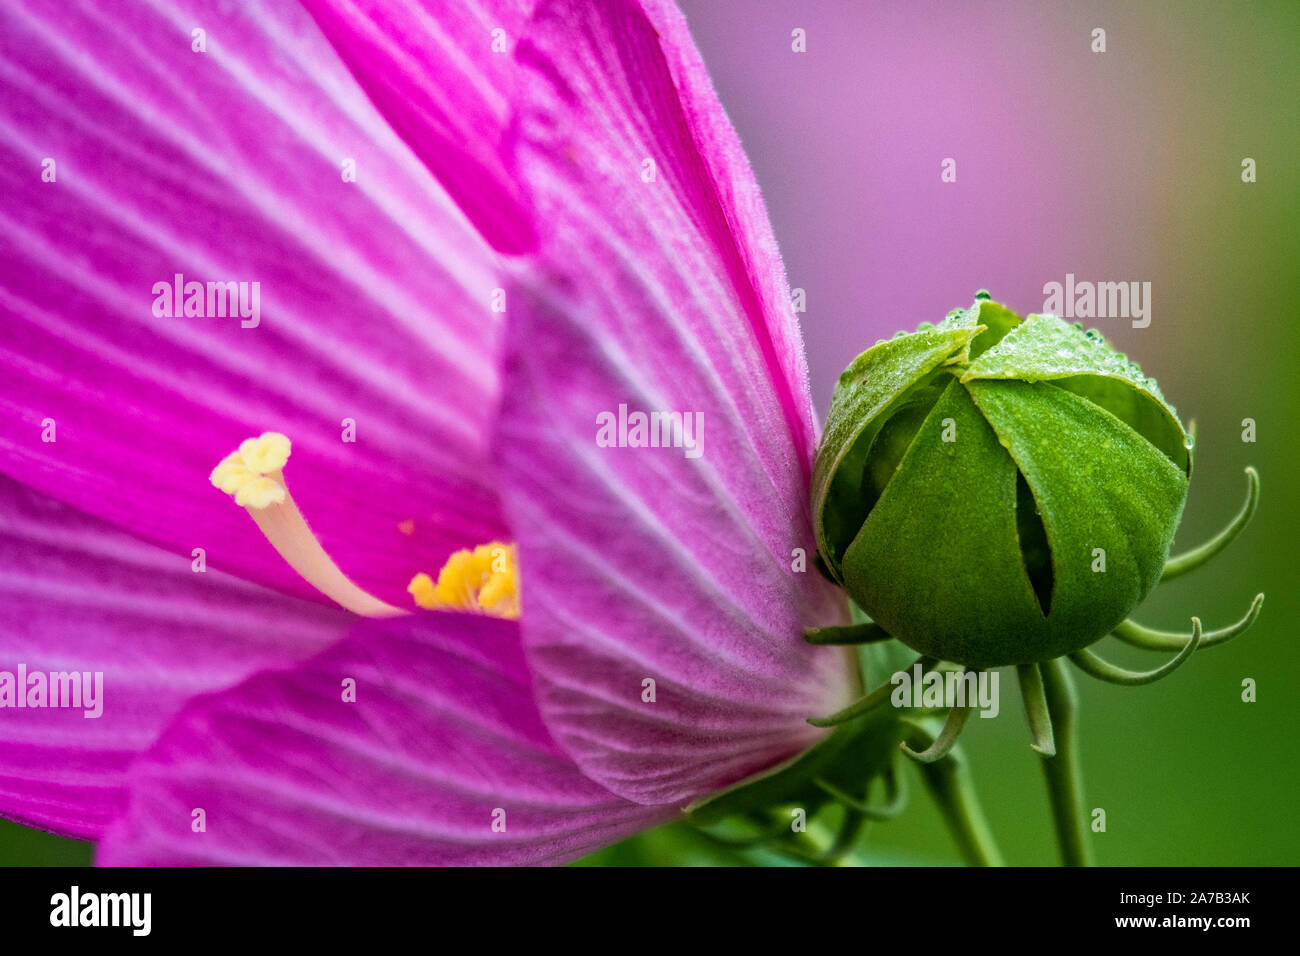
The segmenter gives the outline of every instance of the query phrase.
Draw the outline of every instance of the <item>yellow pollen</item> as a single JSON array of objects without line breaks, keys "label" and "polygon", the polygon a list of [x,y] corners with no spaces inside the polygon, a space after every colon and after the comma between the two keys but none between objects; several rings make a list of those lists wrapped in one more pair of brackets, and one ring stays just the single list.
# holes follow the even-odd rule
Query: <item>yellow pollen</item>
[{"label": "yellow pollen", "polygon": [[240,506],[259,509],[284,502],[286,493],[282,480],[277,480],[291,453],[291,442],[281,433],[267,432],[255,438],[248,439],[241,443],[238,449],[220,462],[210,475],[210,482],[225,493],[233,495]]},{"label": "yellow pollen", "polygon": [[390,617],[409,613],[381,601],[360,588],[344,574],[326,552],[307,524],[289,491],[282,471],[291,455],[291,442],[284,434],[267,432],[241,443],[238,449],[220,462],[210,475],[210,482],[225,493],[233,495],[237,504],[244,507],[272,546],[306,581],[347,610],[366,617]]},{"label": "yellow pollen", "polygon": [[468,611],[516,620],[520,614],[519,580],[517,550],[515,546],[499,542],[492,542],[472,549],[463,549],[451,555],[439,573],[436,583],[425,573],[416,574],[407,587],[419,608]]}]

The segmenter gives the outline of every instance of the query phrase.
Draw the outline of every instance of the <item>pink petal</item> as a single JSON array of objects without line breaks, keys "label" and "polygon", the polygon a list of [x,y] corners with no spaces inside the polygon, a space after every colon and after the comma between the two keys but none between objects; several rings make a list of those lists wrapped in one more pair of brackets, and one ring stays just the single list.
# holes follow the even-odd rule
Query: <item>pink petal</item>
[{"label": "pink petal", "polygon": [[[207,483],[208,472],[243,438],[273,428],[295,441],[288,479],[311,524],[347,574],[381,597],[410,604],[403,590],[414,572],[437,568],[450,550],[503,533],[495,496],[484,479],[485,439],[498,387],[499,318],[490,309],[498,268],[492,253],[430,174],[377,113],[308,15],[290,4],[199,3],[113,6],[38,2],[4,5],[0,35],[0,322],[0,360],[7,380],[0,401],[0,470],[174,551],[204,545],[213,565],[297,594],[312,593],[268,547],[244,514]],[[153,286],[180,274],[194,280],[260,282],[261,324],[242,329],[240,318],[155,317]],[[191,51],[191,29],[206,29],[207,53]],[[356,159],[357,182],[342,181],[343,158]],[[56,182],[41,181],[44,157],[56,160]],[[356,422],[356,443],[341,441],[344,418]],[[41,441],[46,418],[56,422],[57,443]]]},{"label": "pink petal", "polygon": [[0,476],[0,671],[16,675],[21,664],[28,672],[102,672],[102,715],[88,718],[84,709],[0,708],[0,814],[33,825],[84,838],[95,838],[125,803],[124,776],[128,763],[152,743],[164,726],[192,695],[229,686],[264,667],[284,666],[313,654],[344,633],[353,616],[271,592],[217,571],[194,572],[190,553],[167,553]]},{"label": "pink petal", "polygon": [[[801,627],[842,621],[844,601],[814,570],[807,483],[815,432],[797,329],[761,197],[679,15],[657,2],[648,17],[633,3],[555,3],[540,12],[518,54],[534,75],[527,88],[532,99],[521,119],[518,159],[546,228],[536,269],[522,276],[512,299],[502,417],[495,447],[507,510],[521,546],[525,641],[548,726],[587,774],[625,797],[648,803],[679,802],[712,790],[808,746],[817,736],[804,719],[837,709],[852,693],[849,663],[842,651],[810,648],[801,639]],[[597,416],[623,405],[643,412],[672,410],[704,415],[703,456],[690,460],[681,449],[597,447]],[[646,678],[657,682],[654,703],[642,699]],[[642,180],[647,157],[655,162],[654,181]],[[805,557],[803,571],[792,570],[798,548]]]},{"label": "pink petal", "polygon": [[[109,865],[174,864],[503,864],[564,862],[666,818],[671,809],[642,807],[619,799],[583,777],[548,737],[533,702],[516,624],[491,618],[435,613],[361,625],[347,639],[289,672],[260,674],[234,690],[201,699],[188,708],[133,770],[130,807],[101,843],[97,862]],[[348,677],[356,681],[355,702],[344,702],[341,688]],[[205,810],[206,831],[192,830],[193,810]],[[496,809],[504,810],[505,832],[494,832],[492,822]]]},{"label": "pink petal", "polygon": [[418,0],[396,3],[379,0],[306,0],[306,5],[381,112],[431,170],[487,240],[502,251],[517,252],[530,249],[536,238],[514,175],[504,166],[503,147],[517,77],[512,52],[534,6],[534,0]]}]

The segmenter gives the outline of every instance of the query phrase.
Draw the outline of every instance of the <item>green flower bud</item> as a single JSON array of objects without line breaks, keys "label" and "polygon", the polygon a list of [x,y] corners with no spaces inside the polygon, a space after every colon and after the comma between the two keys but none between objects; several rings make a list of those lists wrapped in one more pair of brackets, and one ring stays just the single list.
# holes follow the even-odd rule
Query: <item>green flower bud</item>
[{"label": "green flower bud", "polygon": [[942,323],[880,342],[850,363],[838,382],[812,478],[812,505],[820,555],[828,572],[881,629],[924,655],[978,668],[1045,661],[1083,649],[1118,627],[1160,579],[1185,502],[1191,468],[1191,439],[1153,381],[1096,333],[1047,314],[1021,318],[980,292],[971,308],[952,312]]}]

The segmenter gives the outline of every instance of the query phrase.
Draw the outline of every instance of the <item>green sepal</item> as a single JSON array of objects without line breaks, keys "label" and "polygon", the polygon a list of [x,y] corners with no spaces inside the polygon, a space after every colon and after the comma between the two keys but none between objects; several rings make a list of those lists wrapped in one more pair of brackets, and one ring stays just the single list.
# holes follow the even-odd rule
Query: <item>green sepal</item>
[{"label": "green sepal", "polygon": [[[845,555],[842,567],[853,597],[880,627],[922,654],[975,667],[1028,663],[1059,656],[1096,641],[1120,623],[1158,580],[1187,495],[1187,476],[1145,438],[1095,404],[1053,384],[995,380],[951,383],[927,416],[896,472]],[[1018,514],[1017,471],[1023,474],[1040,516],[1051,562],[1050,592],[1039,599],[1023,559]],[[1093,571],[1097,548],[1104,550],[1106,571]],[[957,440],[943,442],[945,430]]]},{"label": "green sepal", "polygon": [[[1001,661],[1009,664],[1060,656],[1098,640],[1126,618],[1160,578],[1185,502],[1189,485],[1187,474],[1140,434],[1096,404],[1054,384],[1013,381],[972,381],[966,385],[980,412],[1004,442],[1034,496],[1051,553],[1052,586],[1045,644]],[[1104,550],[1105,571],[1094,570],[1096,548]]]},{"label": "green sepal", "polygon": [[[844,557],[843,567],[853,597],[879,626],[922,654],[975,667],[998,664],[1009,635],[1017,635],[1031,647],[1046,640],[1046,625],[1028,576],[1020,560],[1015,514],[1016,467],[962,385],[954,379],[931,411],[894,476]],[[957,441],[942,441],[947,419],[951,419]]]},{"label": "green sepal", "polygon": [[1013,329],[1023,321],[1020,316],[998,303],[991,301],[982,290],[971,307],[951,312],[937,327],[941,329],[976,329],[977,335],[972,341],[965,359],[969,364],[1000,342]]},{"label": "green sepal", "polygon": [[1050,381],[1101,406],[1144,436],[1189,475],[1191,467],[1191,442],[1174,409],[1164,398],[1155,380],[1146,376],[1138,365],[1108,345],[1100,334],[1072,325],[1053,315],[1033,314],[1011,330],[997,344],[972,361],[962,377],[963,382],[984,379],[1037,381]]},{"label": "green sepal", "polygon": [[[1047,660],[1090,644],[1112,630],[1154,586],[1182,512],[1191,466],[1192,440],[1152,379],[1093,332],[1044,314],[1021,318],[980,292],[974,305],[876,346],[859,356],[841,377],[814,468],[812,502],[819,552],[828,573],[883,631],[929,658],[983,668]],[[814,634],[814,640],[875,636],[876,630]],[[1105,571],[1092,567],[1099,549],[1105,552]]]},{"label": "green sepal", "polygon": [[971,342],[981,331],[978,326],[951,328],[931,328],[881,342],[859,355],[839,377],[816,460],[811,483],[811,501],[818,546],[831,574],[842,583],[838,560],[860,526],[859,517],[866,517],[861,498],[862,471],[871,445],[884,422],[943,366],[966,360]]}]

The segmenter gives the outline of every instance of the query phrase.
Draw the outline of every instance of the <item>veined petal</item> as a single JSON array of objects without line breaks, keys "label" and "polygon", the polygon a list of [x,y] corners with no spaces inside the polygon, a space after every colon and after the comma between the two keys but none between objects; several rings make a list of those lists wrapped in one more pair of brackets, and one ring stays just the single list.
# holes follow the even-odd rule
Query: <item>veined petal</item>
[{"label": "veined petal", "polygon": [[[567,861],[673,815],[673,808],[649,808],[624,801],[585,778],[549,738],[536,711],[514,621],[446,613],[359,624],[348,638],[288,672],[260,674],[234,690],[196,700],[133,768],[130,807],[99,846],[98,863],[109,865],[173,864],[436,865],[555,863]],[[355,681],[355,700],[345,700],[348,680]],[[203,810],[204,831],[194,829],[197,809]]]},{"label": "veined petal", "polygon": [[[346,632],[353,616],[264,589],[214,570],[194,572],[194,555],[162,551],[0,476],[0,686],[9,674],[26,701],[33,688],[17,686],[20,668],[46,685],[45,703],[53,703],[48,674],[90,674],[80,687],[95,693],[95,673],[102,674],[95,706],[101,716],[87,716],[87,699],[78,707],[16,707],[12,697],[0,708],[0,814],[32,825],[83,838],[98,838],[105,824],[124,807],[124,773],[129,762],[148,747],[190,696],[233,685],[261,668],[283,666],[314,654]],[[71,686],[59,700],[73,702]]]},{"label": "veined petal", "polygon": [[[848,702],[853,678],[844,650],[808,647],[800,628],[844,621],[843,599],[816,573],[807,481],[815,433],[794,316],[758,188],[678,14],[661,5],[545,3],[518,49],[529,98],[520,117],[517,160],[545,229],[536,261],[520,273],[513,295],[501,418],[494,446],[507,509],[520,546],[524,640],[549,728],[588,774],[629,799],[650,803],[684,801],[724,785],[810,744],[817,736],[804,720]],[[620,447],[623,414],[673,411],[702,430],[697,448]],[[617,422],[598,444],[601,423]]]},{"label": "veined petal", "polygon": [[306,0],[306,5],[381,112],[435,175],[488,241],[505,252],[529,250],[536,239],[516,178],[505,166],[503,145],[511,114],[511,100],[517,86],[513,50],[533,8],[535,0],[409,0],[397,4],[381,0]]},{"label": "veined petal", "polygon": [[[206,484],[209,470],[242,439],[267,430],[284,432],[295,442],[294,492],[329,552],[358,584],[385,600],[398,601],[413,572],[440,564],[450,551],[503,534],[495,498],[481,472],[498,383],[499,319],[490,306],[501,281],[493,254],[440,186],[372,106],[307,13],[291,4],[160,3],[123,6],[45,2],[5,5],[0,19],[0,357],[6,380],[0,403],[0,470],[170,549],[205,546],[213,565],[291,592],[312,593],[268,547],[245,517]],[[177,277],[203,284],[202,316],[165,315],[159,298]],[[245,283],[244,314],[219,316],[228,286],[209,298],[207,283]],[[344,441],[347,420],[355,423],[355,442]],[[355,162],[355,181],[345,181],[346,163]],[[58,441],[41,440],[53,421]]]}]

